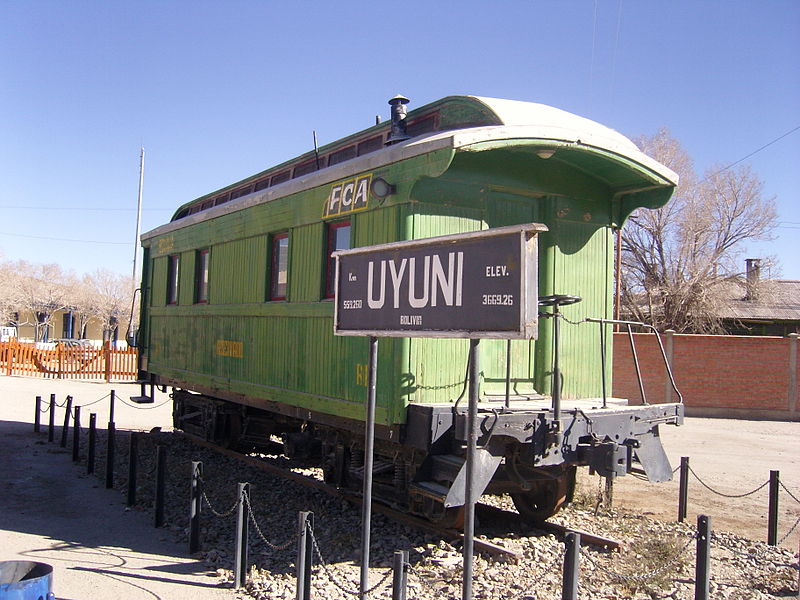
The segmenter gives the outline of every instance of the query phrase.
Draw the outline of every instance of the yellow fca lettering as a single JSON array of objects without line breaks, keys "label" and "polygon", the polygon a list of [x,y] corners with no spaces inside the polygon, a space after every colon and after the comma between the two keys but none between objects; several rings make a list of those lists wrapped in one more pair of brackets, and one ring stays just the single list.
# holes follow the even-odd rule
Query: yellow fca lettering
[{"label": "yellow fca lettering", "polygon": [[331,189],[324,208],[323,217],[328,217],[341,215],[350,213],[367,208],[369,196],[369,187],[372,174],[335,184]]},{"label": "yellow fca lettering", "polygon": [[356,364],[356,385],[367,387],[368,385],[368,364]]}]

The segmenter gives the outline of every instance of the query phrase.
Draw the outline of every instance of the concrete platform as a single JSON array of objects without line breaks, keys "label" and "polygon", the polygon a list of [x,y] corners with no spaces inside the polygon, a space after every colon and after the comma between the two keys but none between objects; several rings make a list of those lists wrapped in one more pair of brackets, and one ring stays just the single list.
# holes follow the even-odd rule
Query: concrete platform
[{"label": "concrete platform", "polygon": [[[33,433],[34,396],[56,393],[59,404],[68,392],[75,396],[77,404],[87,405],[113,389],[120,395],[137,395],[138,387],[121,384],[113,385],[37,380],[1,376],[0,381],[0,546],[0,560],[28,560],[48,563],[54,567],[54,593],[59,600],[161,599],[166,600],[232,600],[240,596],[199,560],[188,555],[186,547],[171,542],[167,531],[153,528],[151,514],[126,509],[124,497],[117,490],[106,490],[100,479],[85,474],[85,464],[73,465],[70,452],[47,440],[46,426],[39,435]],[[119,429],[148,429],[154,426],[168,427],[169,404],[147,411],[135,409],[119,401],[114,417]],[[98,409],[98,423],[106,423],[108,402],[104,401],[82,410],[82,420],[85,427],[90,410]],[[161,394],[154,406],[168,399]]]}]

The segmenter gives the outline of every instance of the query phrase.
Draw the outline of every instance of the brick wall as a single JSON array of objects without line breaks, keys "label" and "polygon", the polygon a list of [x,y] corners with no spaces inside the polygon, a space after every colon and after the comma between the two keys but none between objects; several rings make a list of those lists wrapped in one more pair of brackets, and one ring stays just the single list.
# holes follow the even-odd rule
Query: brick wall
[{"label": "brick wall", "polygon": [[[774,419],[800,421],[798,409],[798,337],[719,336],[707,335],[667,334],[661,337],[669,356],[675,380],[684,400],[687,415]],[[658,345],[653,334],[633,334],[648,402],[653,403],[677,400],[677,395],[671,392]],[[631,403],[641,403],[641,397],[627,333],[614,333],[613,392],[614,397],[628,398]]]}]

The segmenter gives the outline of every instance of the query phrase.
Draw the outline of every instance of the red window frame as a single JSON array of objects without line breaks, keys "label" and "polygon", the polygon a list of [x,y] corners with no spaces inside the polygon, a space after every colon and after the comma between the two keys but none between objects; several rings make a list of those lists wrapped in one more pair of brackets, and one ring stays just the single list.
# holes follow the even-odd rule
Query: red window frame
[{"label": "red window frame", "polygon": [[[272,301],[279,301],[286,300],[288,288],[288,269],[289,247],[289,237],[287,232],[272,235],[271,258],[270,283],[270,292],[269,299]],[[283,250],[285,253],[285,265],[283,271],[285,274],[285,280],[282,284],[279,279],[281,272],[280,264],[281,254],[281,241],[286,240]]]},{"label": "red window frame", "polygon": [[[331,256],[334,251],[344,249],[349,249],[352,245],[351,239],[352,235],[351,222],[348,220],[329,223],[327,227],[327,244],[326,265],[325,298],[333,298],[335,294],[335,259]],[[347,241],[347,246],[336,247],[338,229],[345,227],[350,228],[350,234]]]},{"label": "red window frame", "polygon": [[207,304],[209,300],[209,265],[210,253],[208,248],[197,251],[196,257],[195,278],[195,304]]},{"label": "red window frame", "polygon": [[168,256],[167,275],[167,290],[166,305],[176,305],[178,301],[179,273],[180,259],[180,255],[177,254]]}]

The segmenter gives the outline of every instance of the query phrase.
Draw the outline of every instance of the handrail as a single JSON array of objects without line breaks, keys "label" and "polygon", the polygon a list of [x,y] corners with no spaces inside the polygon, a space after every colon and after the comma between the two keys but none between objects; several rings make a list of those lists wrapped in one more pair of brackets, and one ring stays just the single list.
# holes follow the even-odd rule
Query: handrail
[{"label": "handrail", "polygon": [[656,328],[652,325],[641,322],[611,319],[593,318],[588,317],[584,319],[585,322],[599,323],[601,334],[601,359],[603,370],[602,380],[603,390],[603,407],[606,408],[606,399],[607,397],[605,371],[605,335],[603,326],[608,324],[625,325],[627,329],[638,380],[643,403],[648,404],[645,395],[644,386],[633,337],[631,327],[636,326],[651,330],[655,334],[672,388],[677,395],[680,403],[683,404],[683,397],[676,385],[670,364],[663,346],[659,333]]}]

